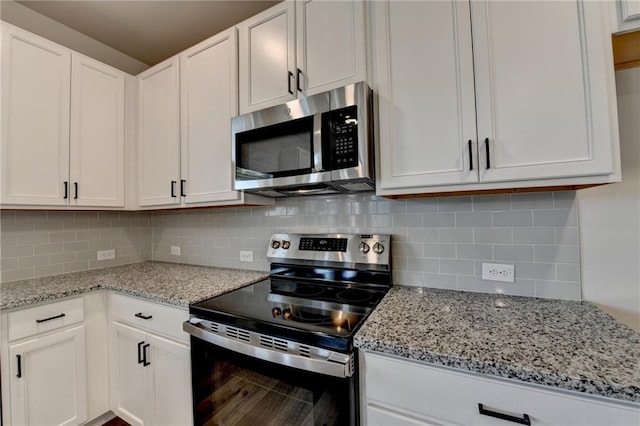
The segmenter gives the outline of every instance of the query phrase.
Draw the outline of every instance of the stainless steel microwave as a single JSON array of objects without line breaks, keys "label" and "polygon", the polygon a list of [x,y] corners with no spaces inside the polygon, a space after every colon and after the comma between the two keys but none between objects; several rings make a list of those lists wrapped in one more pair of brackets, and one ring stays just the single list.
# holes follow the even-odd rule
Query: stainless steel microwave
[{"label": "stainless steel microwave", "polygon": [[373,134],[372,129],[372,91],[364,81],[283,104],[232,118],[233,161],[235,166],[234,189],[272,197],[302,195],[361,192],[375,190]]}]

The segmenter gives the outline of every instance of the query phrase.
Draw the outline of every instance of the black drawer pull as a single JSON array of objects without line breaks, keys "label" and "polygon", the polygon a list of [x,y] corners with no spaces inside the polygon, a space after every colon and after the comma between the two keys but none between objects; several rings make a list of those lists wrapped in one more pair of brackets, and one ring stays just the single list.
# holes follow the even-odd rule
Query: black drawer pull
[{"label": "black drawer pull", "polygon": [[485,409],[482,403],[479,403],[478,406],[480,414],[496,418],[503,420],[509,421],[520,424],[530,426],[531,424],[530,418],[528,414],[524,413],[522,418],[510,415],[489,410]]},{"label": "black drawer pull", "polygon": [[139,312],[134,315],[135,317],[140,318],[146,320],[148,320],[152,318],[152,315],[150,315],[146,316],[141,313],[143,312]]},{"label": "black drawer pull", "polygon": [[146,349],[151,345],[147,343],[142,347],[143,355],[143,366],[147,366],[150,365],[150,362],[148,362],[147,357],[147,353]]},{"label": "black drawer pull", "polygon": [[290,71],[289,70],[287,78],[288,80],[288,93],[293,94],[294,94],[294,92],[291,87],[291,80],[294,76],[292,72]]},{"label": "black drawer pull", "polygon": [[67,199],[68,197],[68,189],[69,191],[68,185],[68,181],[65,181],[64,184],[64,199]]},{"label": "black drawer pull", "polygon": [[182,197],[186,197],[185,187],[186,181],[187,180],[181,180],[180,190],[181,194]]},{"label": "black drawer pull", "polygon": [[177,182],[175,181],[171,181],[171,197],[175,198],[176,197],[177,197],[175,193],[175,187]]},{"label": "black drawer pull", "polygon": [[36,319],[36,323],[41,323],[56,319],[61,318],[67,316],[63,313],[61,313],[61,314],[43,319]]},{"label": "black drawer pull", "polygon": [[142,345],[146,342],[142,341],[137,344],[138,352],[138,364],[140,364],[144,362],[143,356],[142,353]]},{"label": "black drawer pull", "polygon": [[74,182],[74,199],[78,199],[78,183],[76,182]]},{"label": "black drawer pull", "polygon": [[16,377],[19,378],[23,377],[22,376],[21,358],[21,355],[16,355],[17,359],[17,373]]},{"label": "black drawer pull", "polygon": [[298,67],[297,72],[296,81],[297,91],[302,92],[301,84],[302,70],[301,71]]},{"label": "black drawer pull", "polygon": [[490,169],[491,166],[490,161],[490,155],[489,138],[485,138],[485,142],[486,160],[486,169]]},{"label": "black drawer pull", "polygon": [[468,140],[468,144],[469,162],[470,170],[473,170],[473,145],[472,140]]}]

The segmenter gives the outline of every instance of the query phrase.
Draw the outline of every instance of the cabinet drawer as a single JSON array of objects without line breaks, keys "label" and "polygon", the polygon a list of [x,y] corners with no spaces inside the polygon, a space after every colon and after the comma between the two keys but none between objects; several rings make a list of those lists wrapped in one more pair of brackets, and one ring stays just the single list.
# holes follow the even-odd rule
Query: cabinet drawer
[{"label": "cabinet drawer", "polygon": [[176,308],[161,304],[139,299],[134,297],[120,295],[111,293],[109,300],[109,307],[110,315],[112,320],[117,320],[173,338],[183,341],[189,341],[189,335],[182,330],[182,323],[188,319],[189,315],[187,309]]},{"label": "cabinet drawer", "polygon": [[83,298],[73,298],[12,312],[8,314],[8,329],[9,341],[12,341],[78,323],[84,321],[84,307]]},{"label": "cabinet drawer", "polygon": [[462,372],[432,367],[417,363],[366,353],[364,362],[366,398],[369,406],[382,406],[414,418],[424,419],[427,423],[469,425],[506,425],[514,423],[479,413],[479,404],[492,413],[499,412],[522,420],[525,414],[529,417],[532,425],[625,425],[640,424],[640,406],[588,397],[493,379]]}]

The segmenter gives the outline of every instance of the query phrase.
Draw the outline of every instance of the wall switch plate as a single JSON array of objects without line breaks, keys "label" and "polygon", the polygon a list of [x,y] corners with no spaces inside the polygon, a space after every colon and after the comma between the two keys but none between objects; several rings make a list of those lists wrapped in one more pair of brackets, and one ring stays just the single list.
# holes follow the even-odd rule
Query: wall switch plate
[{"label": "wall switch plate", "polygon": [[240,261],[243,262],[253,262],[253,251],[245,251],[241,250],[240,253]]},{"label": "wall switch plate", "polygon": [[178,246],[171,246],[171,254],[177,256],[181,256],[181,248]]},{"label": "wall switch plate", "polygon": [[111,250],[107,250],[97,251],[97,260],[100,261],[115,259],[116,255],[115,254],[115,249],[109,249]]},{"label": "wall switch plate", "polygon": [[482,263],[482,279],[486,280],[508,282],[514,283],[515,281],[514,265],[504,264]]}]

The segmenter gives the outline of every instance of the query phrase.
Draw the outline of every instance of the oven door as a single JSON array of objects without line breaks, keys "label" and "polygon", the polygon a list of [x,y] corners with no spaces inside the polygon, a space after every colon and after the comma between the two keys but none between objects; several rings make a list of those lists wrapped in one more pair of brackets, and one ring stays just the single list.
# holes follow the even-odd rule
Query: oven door
[{"label": "oven door", "polygon": [[[344,375],[328,360],[327,374],[293,367],[302,365],[293,357],[287,359],[284,349],[272,350],[277,356],[271,356],[271,350],[266,345],[284,345],[286,341],[230,327],[220,332],[225,335],[232,334],[233,338],[227,338],[209,330],[210,326],[186,322],[183,328],[191,334],[191,351],[194,425],[358,425],[357,374],[353,374],[357,360],[353,355],[339,354],[348,357],[351,364],[345,371],[351,375]],[[253,340],[254,335],[259,336],[257,342],[272,339],[256,351],[242,346]],[[323,370],[321,364],[307,363],[312,370]]]}]

